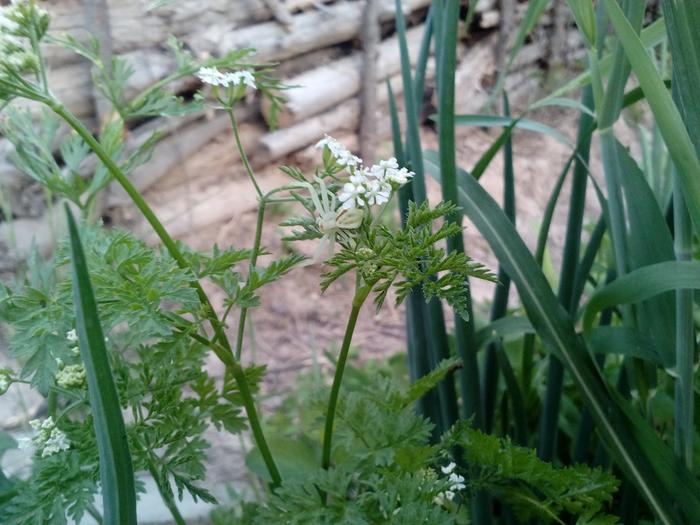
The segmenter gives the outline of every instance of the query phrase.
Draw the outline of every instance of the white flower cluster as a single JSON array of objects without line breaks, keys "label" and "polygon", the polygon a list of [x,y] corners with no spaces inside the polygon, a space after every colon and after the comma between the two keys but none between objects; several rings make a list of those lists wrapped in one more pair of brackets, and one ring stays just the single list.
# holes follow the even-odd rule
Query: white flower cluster
[{"label": "white flower cluster", "polygon": [[86,377],[86,372],[82,364],[66,365],[56,373],[56,382],[58,386],[69,389],[72,388],[81,388],[85,385]]},{"label": "white flower cluster", "polygon": [[220,86],[224,87],[244,85],[255,90],[256,86],[255,78],[251,71],[245,70],[230,72],[221,72],[215,67],[201,67],[197,73],[198,78],[204,83],[214,86]]},{"label": "white flower cluster", "polygon": [[38,65],[38,59],[26,41],[26,30],[22,27],[28,23],[28,17],[48,17],[46,11],[33,5],[28,5],[22,1],[14,0],[10,6],[0,7],[0,76],[7,71],[22,73],[36,69]]},{"label": "white flower cluster", "polygon": [[24,438],[19,441],[20,448],[25,449],[34,446],[36,451],[40,453],[41,457],[46,457],[70,449],[70,443],[65,433],[58,429],[55,424],[52,417],[49,417],[43,421],[36,419],[29,422],[30,426],[35,430],[35,435],[31,438]]},{"label": "white flower cluster", "polygon": [[465,479],[464,477],[453,472],[456,466],[455,462],[452,462],[446,466],[441,468],[442,473],[449,476],[448,480],[450,484],[450,488],[440,493],[434,498],[434,502],[438,505],[443,505],[447,502],[453,500],[457,492],[466,488],[464,483]]},{"label": "white flower cluster", "polygon": [[335,139],[327,135],[315,146],[322,149],[326,148],[338,164],[348,169],[351,176],[338,195],[338,199],[342,204],[342,208],[346,210],[384,204],[389,201],[393,189],[397,188],[406,183],[415,175],[405,168],[400,168],[396,159],[392,157],[368,168],[363,166],[362,160],[350,152]]},{"label": "white flower cluster", "polygon": [[355,168],[361,166],[362,160],[358,157],[354,155],[342,145],[342,144],[332,137],[326,134],[316,145],[316,148],[321,149],[327,148],[338,164],[350,168]]}]

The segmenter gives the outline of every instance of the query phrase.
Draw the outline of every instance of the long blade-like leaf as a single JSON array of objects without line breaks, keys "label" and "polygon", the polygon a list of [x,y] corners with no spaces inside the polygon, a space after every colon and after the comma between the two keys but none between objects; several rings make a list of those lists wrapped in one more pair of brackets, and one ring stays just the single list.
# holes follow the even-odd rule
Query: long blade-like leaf
[{"label": "long blade-like leaf", "polygon": [[[587,304],[583,318],[584,333],[591,332],[596,314],[603,309],[617,305],[640,302],[665,292],[681,289],[700,289],[700,261],[677,261],[673,260],[650,265],[635,270],[617,279],[594,293]],[[644,282],[644,287],[638,284]]]},{"label": "long blade-like leaf", "polygon": [[595,421],[602,438],[613,457],[638,489],[656,515],[665,523],[683,523],[673,502],[684,501],[682,511],[689,520],[700,512],[700,483],[674,456],[671,450],[658,438],[653,429],[632,410],[626,407],[625,401],[611,392],[600,376],[581,338],[576,334],[573,322],[561,306],[526,246],[496,202],[472,177],[464,174],[459,192],[460,203],[466,214],[486,239],[515,284],[528,315],[544,344],[563,362],[576,384]]},{"label": "long blade-like leaf", "polygon": [[696,232],[700,231],[700,162],[678,109],[643,44],[615,0],[604,0],[605,7],[615,31],[647,99],[670,154],[678,170],[684,191],[684,195]]},{"label": "long blade-like leaf", "polygon": [[132,464],[117,391],[112,374],[103,334],[85,257],[75,221],[68,207],[66,205],[72,257],[73,293],[76,317],[76,330],[79,338],[81,357],[85,366],[90,404],[97,441],[104,519],[106,525],[136,525],[136,498]]}]

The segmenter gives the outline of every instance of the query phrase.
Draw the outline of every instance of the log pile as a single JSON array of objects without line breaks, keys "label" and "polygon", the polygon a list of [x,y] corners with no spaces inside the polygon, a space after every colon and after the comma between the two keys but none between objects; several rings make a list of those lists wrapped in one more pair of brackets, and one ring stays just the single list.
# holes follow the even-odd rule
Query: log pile
[{"label": "log pile", "polygon": [[[357,45],[365,0],[180,0],[148,12],[152,0],[104,0],[96,3],[108,6],[109,40],[100,39],[111,55],[125,58],[136,72],[129,82],[129,92],[136,93],[161,79],[175,68],[174,59],[164,44],[170,34],[175,36],[197,57],[220,56],[233,49],[254,47],[257,62],[280,62],[279,71],[285,83],[300,87],[286,92],[287,103],[277,131],[266,131],[263,118],[268,109],[256,99],[241,109],[240,117],[254,130],[250,155],[257,165],[275,161],[307,147],[327,133],[340,132],[355,134],[360,116],[359,94],[362,81],[362,54]],[[32,237],[21,232],[35,232],[42,248],[50,246],[51,230],[44,219],[43,192],[17,171],[6,158],[12,147],[0,136],[0,190],[11,207],[15,231],[14,243],[8,242],[14,226],[0,221],[0,270],[12,259],[25,257]],[[228,129],[226,118],[204,114],[176,120],[156,119],[130,131],[130,142],[137,143],[149,135],[154,128],[165,127],[169,134],[157,147],[147,169],[136,170],[131,176],[139,190],[146,190],[204,144]],[[472,36],[461,44],[460,89],[463,111],[477,111],[486,98],[487,87],[494,74],[496,35],[501,18],[496,0],[478,0]],[[99,105],[91,79],[90,66],[81,58],[57,46],[47,50],[53,90],[66,106],[95,129],[99,118]],[[401,93],[399,49],[394,31],[394,0],[378,0],[378,13],[383,39],[378,48],[378,105],[386,107],[385,79],[390,78],[395,91]],[[86,0],[49,0],[45,4],[51,15],[54,34],[70,33],[85,41],[89,38],[90,20],[95,14],[86,13]],[[510,86],[531,90],[536,63],[548,54],[548,41],[538,37],[521,50]],[[416,57],[430,0],[403,0],[403,6],[409,23],[408,42],[412,58]],[[129,201],[119,189],[110,189],[107,206],[121,207]],[[176,86],[185,92],[198,88],[195,77]],[[380,118],[379,135],[388,135],[388,120]],[[569,36],[572,51],[580,47],[579,41]],[[520,3],[517,11],[524,11],[525,4]]]}]

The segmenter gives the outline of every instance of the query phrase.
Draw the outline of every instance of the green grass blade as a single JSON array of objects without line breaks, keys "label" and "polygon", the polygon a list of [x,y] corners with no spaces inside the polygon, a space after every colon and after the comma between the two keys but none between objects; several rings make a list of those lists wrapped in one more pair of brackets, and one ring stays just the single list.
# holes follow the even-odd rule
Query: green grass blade
[{"label": "green grass blade", "polygon": [[[494,342],[487,348],[484,363],[483,379],[482,384],[483,391],[482,396],[484,407],[484,427],[487,432],[491,433],[495,413],[499,372],[499,365],[502,359],[496,354],[499,350],[497,346],[498,342]],[[503,202],[504,212],[515,225],[515,192],[512,141],[509,135],[503,146],[504,163],[503,178],[504,187]],[[499,265],[498,274],[499,285],[495,289],[491,312],[491,322],[507,315],[510,286],[510,279],[507,273]],[[510,109],[507,95],[504,91],[503,100],[503,109],[505,117],[510,117]],[[516,402],[513,398],[514,393],[511,392],[511,398]]]},{"label": "green grass blade", "polygon": [[[506,388],[511,402],[515,431],[515,442],[524,447],[527,443],[528,437],[525,405],[523,396],[515,373],[507,356],[501,340],[496,340],[494,344],[499,367],[503,374],[505,380]],[[503,429],[504,433],[508,429]]]},{"label": "green grass blade", "polygon": [[[386,83],[388,96],[392,138],[392,143],[394,151],[394,155],[398,163],[402,166],[406,164],[405,151],[404,153],[403,141],[396,99],[390,81],[387,79]],[[405,216],[407,209],[401,209],[402,216]]]},{"label": "green grass blade", "polygon": [[494,339],[494,338],[505,339],[517,337],[534,332],[532,325],[526,317],[511,315],[513,316],[503,317],[492,321],[487,325],[479,329],[475,335],[475,341],[479,349]]},{"label": "green grass blade", "polygon": [[549,4],[549,0],[532,0],[528,3],[526,12],[520,25],[512,48],[508,56],[506,63],[503,68],[499,73],[495,86],[485,106],[490,107],[501,93],[508,73],[517,55],[523,46],[527,37],[531,32]]},{"label": "green grass blade", "polygon": [[457,125],[463,125],[483,127],[505,127],[512,126],[526,130],[545,134],[556,140],[569,148],[573,149],[573,145],[569,139],[565,135],[546,125],[533,120],[522,118],[515,118],[500,116],[472,114],[473,115],[457,115],[455,118]]},{"label": "green grass blade", "polygon": [[88,393],[97,441],[104,519],[106,525],[136,525],[136,497],[132,464],[118,395],[112,374],[103,334],[85,257],[75,221],[68,207],[66,207],[70,237],[73,283],[73,295],[76,317],[76,330],[79,338],[81,357],[85,367],[88,386]]},{"label": "green grass blade", "polygon": [[594,353],[601,354],[615,354],[640,358],[662,367],[666,364],[655,346],[647,335],[633,328],[627,327],[600,326],[592,331],[589,343],[590,348]]},{"label": "green grass blade", "polygon": [[427,69],[427,65],[430,54],[430,48],[433,32],[434,7],[431,6],[426,17],[425,26],[418,57],[416,63],[416,71],[414,80],[417,114],[421,116],[423,109],[423,102],[425,87],[425,78]]},{"label": "green grass blade", "polygon": [[396,28],[399,44],[402,78],[404,93],[404,102],[406,118],[406,127],[407,159],[415,175],[412,180],[411,185],[415,202],[420,205],[427,199],[420,135],[420,126],[413,80],[411,73],[411,66],[406,37],[406,25],[401,3],[401,0],[395,0],[396,18]]},{"label": "green grass blade", "polygon": [[[700,80],[700,39],[698,35],[700,24],[700,11],[697,5],[676,0],[667,0],[662,3],[669,32],[669,44],[673,61],[674,97],[697,152],[700,148],[700,92],[697,87]],[[692,467],[695,436],[694,423],[694,379],[695,329],[693,321],[693,304],[692,291],[679,289],[676,294],[676,364],[679,374],[676,385],[675,414],[676,418],[675,439],[675,448],[688,467]],[[678,174],[674,169],[673,183],[675,246],[676,255],[679,260],[688,260],[692,258],[692,229]]]},{"label": "green grass blade", "polygon": [[683,188],[687,206],[696,232],[700,231],[700,162],[690,137],[681,117],[680,113],[640,39],[620,8],[614,0],[604,0],[605,7],[615,31],[647,99],[668,149],[678,171]]},{"label": "green grass blade", "polygon": [[577,26],[585,38],[590,47],[595,47],[596,41],[596,14],[592,0],[566,0]]},{"label": "green grass blade", "polygon": [[[444,5],[444,12],[436,11],[436,17],[442,15],[443,19],[439,74],[438,82],[441,87],[438,111],[439,153],[442,178],[442,195],[444,201],[456,203],[458,199],[457,192],[457,180],[455,138],[455,81],[457,34],[459,14],[459,2],[455,0],[445,0]],[[476,357],[476,347],[474,343],[474,334],[473,315],[471,311],[471,297],[467,297],[469,316],[469,320],[465,321],[461,316],[455,313],[455,334],[458,351],[464,365],[461,371],[461,382],[463,414],[468,418],[473,416],[475,428],[482,428],[484,423],[481,403],[479,369]],[[461,233],[447,239],[448,252],[464,252],[463,238]],[[456,209],[445,220],[462,225],[462,213]]]},{"label": "green grass blade", "polygon": [[[623,304],[637,303],[665,292],[681,289],[700,289],[700,261],[677,261],[673,260],[649,265],[635,270],[623,276],[619,276],[616,280],[595,292],[591,297],[586,306],[583,317],[583,325],[585,334],[591,332],[596,314],[605,308]],[[644,287],[638,284],[644,282]]]},{"label": "green grass blade", "polygon": [[[641,31],[640,39],[643,47],[648,50],[652,49],[661,43],[666,37],[666,27],[663,19],[658,19]],[[550,94],[545,100],[551,98],[558,98],[582,88],[591,83],[591,72],[588,70],[574,78]],[[608,75],[611,71],[613,63],[613,54],[605,54],[598,62],[599,71],[602,76]]]},{"label": "green grass blade", "polygon": [[[416,381],[430,372],[430,366],[428,360],[428,351],[425,327],[427,322],[424,313],[424,300],[421,288],[416,286],[406,299],[406,322],[409,374],[411,382]],[[387,79],[387,84],[394,154],[399,164],[403,166],[406,162],[396,100],[390,83]],[[417,401],[418,412],[425,417],[437,422],[440,418],[438,394],[436,390],[431,390]],[[413,199],[411,185],[406,185],[399,189],[399,207],[402,227],[405,226],[409,201]],[[435,440],[439,439],[436,428],[434,435]]]},{"label": "green grass blade", "polygon": [[518,289],[520,297],[531,321],[546,347],[560,358],[571,375],[594,419],[601,437],[617,463],[636,486],[655,514],[665,523],[682,523],[673,501],[684,501],[682,511],[689,520],[700,512],[700,484],[656,435],[653,429],[634,412],[626,407],[625,401],[610,391],[598,373],[581,338],[576,334],[574,325],[552,292],[547,281],[524,243],[492,197],[472,177],[464,177],[459,191],[460,203],[466,214],[486,239]]},{"label": "green grass blade", "polygon": [[607,229],[607,223],[604,215],[597,222],[592,232],[585,250],[577,268],[574,283],[574,290],[572,296],[572,304],[578,305],[583,294],[586,282],[593,266]]},{"label": "green grass blade", "polygon": [[[576,151],[578,152],[572,176],[572,183],[565,241],[559,281],[558,298],[563,307],[572,315],[575,311],[575,306],[572,302],[574,284],[575,270],[578,264],[588,176],[588,165],[591,142],[591,130],[594,124],[593,119],[588,112],[582,112],[579,119]],[[564,375],[563,365],[554,355],[550,356],[544,404],[540,422],[540,431],[538,447],[539,458],[549,461],[554,457],[556,447],[561,398]],[[593,93],[590,86],[584,89],[582,96],[582,105],[591,109],[593,102]],[[538,259],[540,266],[542,254],[538,245]]]},{"label": "green grass blade", "polygon": [[[655,263],[675,259],[673,240],[662,211],[658,206],[658,202],[644,175],[623,145],[615,141],[616,178],[622,187],[626,202],[634,204],[628,206],[626,221],[628,225],[627,243],[629,254],[628,268],[632,270]],[[655,341],[665,363],[674,363],[675,324],[674,297],[672,293],[660,295],[635,306],[635,312],[638,328]]]}]

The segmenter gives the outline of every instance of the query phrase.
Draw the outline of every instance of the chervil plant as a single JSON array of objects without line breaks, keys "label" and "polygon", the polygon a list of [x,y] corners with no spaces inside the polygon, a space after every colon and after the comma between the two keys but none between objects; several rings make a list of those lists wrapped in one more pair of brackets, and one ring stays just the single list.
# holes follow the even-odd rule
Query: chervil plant
[{"label": "chervil plant", "polygon": [[393,230],[379,223],[382,213],[401,186],[415,175],[404,167],[400,168],[395,157],[368,167],[333,138],[327,136],[316,145],[323,150],[324,165],[317,169],[313,180],[309,180],[298,170],[287,168],[286,172],[296,181],[292,185],[307,190],[303,193],[292,190],[292,194],[308,211],[308,216],[287,220],[285,226],[302,226],[287,239],[320,239],[314,259],[327,258],[326,263],[330,268],[323,276],[321,285],[324,290],[344,274],[354,272],[355,292],[330,395],[324,433],[322,465],[330,467],[331,447],[335,411],[344,370],[358,315],[367,297],[375,291],[374,304],[380,309],[392,286],[395,291],[397,303],[401,303],[413,288],[420,287],[427,300],[436,297],[446,300],[464,316],[469,316],[463,301],[469,286],[468,277],[473,276],[490,280],[496,279],[488,270],[462,253],[448,254],[445,249],[436,247],[435,243],[462,233],[458,225],[446,222],[435,230],[432,223],[454,211],[454,205],[445,202],[432,209],[425,204],[419,207],[412,204],[406,219],[405,228]]}]

